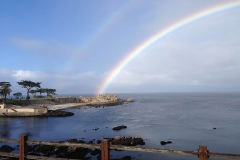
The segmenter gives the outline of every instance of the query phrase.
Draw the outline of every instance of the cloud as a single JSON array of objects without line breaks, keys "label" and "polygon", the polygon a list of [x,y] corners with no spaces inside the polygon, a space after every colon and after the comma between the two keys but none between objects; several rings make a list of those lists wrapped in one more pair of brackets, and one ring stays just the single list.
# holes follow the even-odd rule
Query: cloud
[{"label": "cloud", "polygon": [[124,68],[108,87],[108,91],[112,91],[117,90],[121,91],[130,89],[137,91],[136,87],[140,90],[153,91],[175,91],[180,90],[199,91],[235,91],[239,89],[240,85],[240,65],[239,61],[240,57],[239,53],[240,49],[239,43],[240,39],[239,20],[240,16],[237,14],[229,19],[229,14],[222,14],[218,16],[205,19],[184,27],[164,37],[155,43],[141,53]]},{"label": "cloud", "polygon": [[73,72],[43,72],[39,71],[19,70],[12,70],[1,68],[0,67],[0,72],[1,76],[0,81],[6,81],[11,83],[13,92],[14,93],[19,91],[25,94],[26,90],[21,88],[17,83],[18,82],[22,80],[30,80],[36,82],[42,82],[41,87],[46,88],[53,88],[57,90],[57,94],[81,94],[89,93],[94,94],[96,89],[99,84],[100,80],[98,79],[99,75],[94,72],[77,73]]},{"label": "cloud", "polygon": [[14,69],[12,72],[12,76],[17,80],[21,80],[36,79],[44,79],[44,73],[38,71],[36,72],[32,71],[18,70],[15,71]]},{"label": "cloud", "polygon": [[32,53],[39,54],[66,54],[70,55],[77,54],[78,56],[80,55],[84,55],[81,52],[80,48],[67,45],[56,40],[42,41],[44,40],[34,39],[27,39],[15,37],[11,39],[12,43],[17,47],[21,49]]}]

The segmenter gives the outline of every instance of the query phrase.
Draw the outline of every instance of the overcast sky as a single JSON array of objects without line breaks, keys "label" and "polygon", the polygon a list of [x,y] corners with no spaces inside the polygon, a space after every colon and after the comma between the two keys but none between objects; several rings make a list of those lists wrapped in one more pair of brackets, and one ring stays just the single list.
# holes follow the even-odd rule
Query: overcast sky
[{"label": "overcast sky", "polygon": [[[138,0],[134,1],[128,0],[47,0],[10,0],[0,0],[0,81],[11,81],[13,92],[25,92],[16,82],[23,80],[42,82],[42,88],[56,88],[58,94],[73,94],[96,93],[116,65],[136,47],[154,34],[176,22],[202,10],[234,1],[228,0],[183,0],[179,1],[173,0]],[[208,16],[188,24],[174,31],[157,41],[132,60],[128,65],[124,67],[108,86],[104,92],[111,93],[154,92],[236,91],[240,91],[240,5]]]}]

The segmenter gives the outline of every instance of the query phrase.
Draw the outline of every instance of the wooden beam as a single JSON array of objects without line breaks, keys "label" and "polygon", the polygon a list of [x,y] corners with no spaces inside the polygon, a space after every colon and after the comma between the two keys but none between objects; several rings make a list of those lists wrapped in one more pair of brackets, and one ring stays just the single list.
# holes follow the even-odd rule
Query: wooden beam
[{"label": "wooden beam", "polygon": [[43,160],[70,160],[72,159],[64,158],[57,158],[51,157],[37,156],[31,155],[27,155],[26,158],[29,159]]},{"label": "wooden beam", "polygon": [[0,142],[6,142],[19,143],[19,140],[13,139],[4,138],[0,138]]},{"label": "wooden beam", "polygon": [[27,148],[28,150],[28,146],[27,143],[26,143],[28,139],[28,135],[22,135],[21,137],[20,135],[19,143],[20,141],[19,147],[20,145],[20,150],[19,151],[20,155],[19,156],[19,160],[26,160],[26,157],[28,152]]},{"label": "wooden beam", "polygon": [[199,160],[208,160],[209,156],[209,151],[207,150],[207,146],[199,146],[198,153]]},{"label": "wooden beam", "polygon": [[96,148],[100,148],[100,144],[95,144],[79,143],[63,142],[55,142],[39,141],[27,140],[28,145],[29,144],[40,145],[44,145],[59,146],[68,146],[79,147],[83,147]]},{"label": "wooden beam", "polygon": [[8,153],[4,152],[0,152],[0,158],[1,156],[4,157],[12,157],[19,158],[19,154]]},{"label": "wooden beam", "polygon": [[105,139],[105,141],[104,139],[101,143],[101,160],[109,160],[110,158],[109,143],[109,141]]}]

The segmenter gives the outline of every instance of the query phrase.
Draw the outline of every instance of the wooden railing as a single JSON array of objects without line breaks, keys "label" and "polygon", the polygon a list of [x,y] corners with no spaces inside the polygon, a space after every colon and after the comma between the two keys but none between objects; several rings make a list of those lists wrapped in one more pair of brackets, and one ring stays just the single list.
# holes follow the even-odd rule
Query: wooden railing
[{"label": "wooden railing", "polygon": [[20,136],[19,140],[1,138],[0,141],[6,142],[10,142],[19,143],[19,154],[0,152],[0,156],[5,157],[12,157],[19,158],[19,160],[31,159],[50,160],[68,160],[70,159],[62,158],[56,158],[50,157],[36,156],[26,154],[28,153],[27,149],[28,144],[41,145],[62,146],[82,147],[93,148],[97,148],[101,149],[101,159],[104,160],[109,160],[110,154],[110,149],[125,150],[131,151],[150,152],[161,153],[165,154],[167,153],[171,154],[190,155],[194,155],[199,157],[195,159],[204,160],[208,160],[209,157],[218,157],[225,158],[240,159],[240,154],[234,154],[218,153],[214,153],[210,152],[207,150],[207,146],[199,146],[199,147],[198,151],[192,151],[176,150],[168,149],[148,148],[144,148],[128,146],[116,145],[110,145],[108,140],[104,139],[101,143],[102,144],[88,144],[84,143],[56,142],[38,141],[28,140],[28,135],[23,135],[21,136]]}]

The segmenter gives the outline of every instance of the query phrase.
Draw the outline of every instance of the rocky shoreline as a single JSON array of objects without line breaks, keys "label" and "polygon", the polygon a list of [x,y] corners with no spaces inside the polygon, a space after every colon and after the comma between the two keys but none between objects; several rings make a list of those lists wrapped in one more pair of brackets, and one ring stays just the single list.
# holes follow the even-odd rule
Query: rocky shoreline
[{"label": "rocky shoreline", "polygon": [[76,103],[80,104],[76,106],[88,106],[97,107],[112,106],[121,105],[125,103],[125,102],[130,103],[130,102],[134,102],[134,100],[130,98],[124,100],[119,98],[116,95],[112,94],[99,95],[101,94],[98,95],[94,97],[85,97],[81,96],[77,97],[55,97],[52,103],[56,105],[57,104],[75,103]]},{"label": "rocky shoreline", "polygon": [[54,100],[47,100],[45,99],[37,100],[37,104],[32,105],[32,104],[25,107],[14,105],[8,105],[3,109],[0,110],[0,116],[3,117],[61,117],[72,116],[75,114],[70,112],[64,111],[63,110],[67,108],[77,108],[86,106],[91,107],[96,107],[94,108],[101,107],[112,106],[121,105],[125,103],[132,102],[134,102],[134,100],[130,98],[126,99],[126,100],[118,98],[116,95],[110,94],[106,94],[104,95],[99,95],[95,97],[74,97],[76,98],[70,97],[57,97],[56,96]]},{"label": "rocky shoreline", "polygon": [[[95,156],[96,158],[100,160],[101,158],[101,150],[99,149],[91,149],[83,147],[63,146],[40,145],[28,145],[28,155],[42,156],[45,157],[65,158],[78,159],[91,159],[91,157]],[[143,139],[139,137],[131,137],[117,136],[114,138],[104,138],[109,140],[110,145],[121,145],[128,146],[145,145],[145,143]],[[63,143],[67,142],[72,143],[77,143],[96,144],[100,144],[102,140],[96,140],[94,139],[87,142],[81,139],[82,140],[74,139],[70,139],[66,141],[61,141],[58,143]],[[5,152],[10,153],[16,149],[12,147],[7,145],[4,145],[0,147],[0,152]],[[114,159],[117,160],[132,160],[131,156],[123,156],[125,157]],[[15,158],[10,158],[13,159]]]},{"label": "rocky shoreline", "polygon": [[42,116],[51,117],[63,117],[72,116],[75,114],[73,113],[68,111],[56,110],[48,110],[48,113],[45,115]]},{"label": "rocky shoreline", "polygon": [[[99,160],[101,159],[101,150],[99,149],[92,149],[84,147],[64,146],[44,145],[40,144],[38,145],[28,145],[28,155],[32,155],[46,157],[64,158],[75,159],[92,159],[93,157]],[[108,140],[110,145],[134,146],[139,146],[145,145],[145,141],[141,137],[137,137],[127,136],[129,137],[121,136],[116,136],[113,138],[103,138]],[[83,140],[86,138],[81,138],[83,139],[70,139],[66,141],[60,141],[56,143],[60,143],[58,144],[69,142],[67,143],[82,144],[88,144],[92,145],[101,144],[102,140],[92,139],[88,141]],[[15,148],[12,147],[7,145],[4,145],[0,147],[0,152],[5,152],[10,153],[14,151],[19,149],[19,145]],[[117,132],[122,129],[127,129],[127,126],[123,125],[118,126],[111,128]],[[113,160],[130,160],[133,158],[132,157],[128,155],[121,158],[116,158]],[[173,142],[169,141],[160,141],[161,146],[162,145],[170,144]],[[118,150],[114,149],[116,151],[120,151],[122,150]],[[16,160],[13,158],[9,158],[14,160]],[[98,130],[98,128],[95,129]],[[0,157],[1,159],[1,154]]]}]

